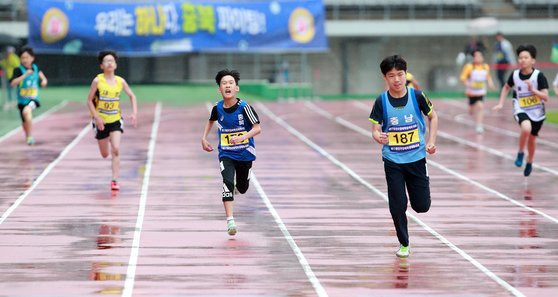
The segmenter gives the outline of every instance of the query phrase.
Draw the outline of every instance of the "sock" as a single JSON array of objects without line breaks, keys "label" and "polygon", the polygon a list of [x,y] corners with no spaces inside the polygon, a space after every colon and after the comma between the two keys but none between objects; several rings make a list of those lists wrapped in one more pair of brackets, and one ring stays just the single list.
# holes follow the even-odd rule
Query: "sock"
[{"label": "sock", "polygon": [[234,220],[234,217],[233,216],[229,216],[228,218],[227,216],[227,221],[232,220]]}]

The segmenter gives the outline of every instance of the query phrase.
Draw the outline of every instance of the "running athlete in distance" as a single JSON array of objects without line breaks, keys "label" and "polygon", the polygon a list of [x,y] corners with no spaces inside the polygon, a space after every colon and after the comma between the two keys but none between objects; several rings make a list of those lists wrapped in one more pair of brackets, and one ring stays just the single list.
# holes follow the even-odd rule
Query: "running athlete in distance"
[{"label": "running athlete in distance", "polygon": [[513,104],[515,118],[520,127],[519,147],[516,159],[514,163],[517,167],[521,167],[523,163],[525,146],[527,145],[528,155],[527,161],[524,170],[524,176],[530,176],[532,169],[536,146],[536,139],[546,117],[544,102],[548,101],[549,97],[548,90],[548,81],[542,72],[534,67],[537,51],[533,45],[519,45],[516,51],[518,58],[519,69],[513,71],[506,84],[502,88],[498,104],[493,107],[494,112],[500,110],[510,90],[514,89]]},{"label": "running athlete in distance", "polygon": [[261,133],[260,121],[256,112],[250,105],[236,97],[239,87],[238,83],[240,76],[238,71],[225,69],[218,72],[215,78],[222,100],[216,103],[211,112],[210,117],[205,127],[201,143],[204,150],[208,152],[214,151],[207,138],[215,122],[217,122],[219,143],[218,147],[220,167],[223,183],[222,199],[224,206],[227,223],[227,233],[233,237],[237,232],[237,227],[234,220],[233,211],[235,190],[243,194],[248,190],[252,163],[256,158],[255,146],[253,137]]},{"label": "running athlete in distance", "polygon": [[30,48],[23,48],[20,54],[21,65],[14,69],[10,84],[13,87],[17,87],[17,94],[18,106],[26,139],[26,143],[29,145],[33,145],[35,141],[32,135],[32,111],[36,108],[40,107],[39,87],[46,87],[47,83],[47,78],[34,62],[35,58],[34,51]]},{"label": "running athlete in distance", "polygon": [[136,97],[127,83],[122,77],[115,75],[118,57],[115,51],[101,51],[98,56],[100,67],[103,72],[95,77],[91,85],[87,100],[88,107],[93,119],[93,126],[101,155],[103,158],[107,158],[111,153],[112,157],[112,179],[110,184],[111,190],[116,191],[120,189],[118,182],[120,167],[120,148],[121,136],[123,132],[123,122],[121,114],[120,101],[120,96],[123,90],[128,96],[131,102],[132,108],[132,114],[130,118],[133,126],[136,127],[137,123],[137,106]]}]

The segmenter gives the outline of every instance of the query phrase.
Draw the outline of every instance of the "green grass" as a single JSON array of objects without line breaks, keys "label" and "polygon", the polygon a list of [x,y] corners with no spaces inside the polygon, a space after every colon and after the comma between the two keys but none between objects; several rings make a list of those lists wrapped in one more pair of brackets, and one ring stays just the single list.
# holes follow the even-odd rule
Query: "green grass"
[{"label": "green grass", "polygon": [[548,123],[557,124],[558,124],[558,110],[551,110],[553,111],[548,111],[546,114],[546,120]]}]

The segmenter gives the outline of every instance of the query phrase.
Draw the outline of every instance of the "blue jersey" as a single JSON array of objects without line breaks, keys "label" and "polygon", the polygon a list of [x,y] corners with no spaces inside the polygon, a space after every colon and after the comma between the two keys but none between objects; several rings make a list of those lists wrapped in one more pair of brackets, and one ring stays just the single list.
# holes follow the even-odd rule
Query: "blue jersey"
[{"label": "blue jersey", "polygon": [[[33,73],[25,78],[18,84],[17,88],[18,104],[26,105],[32,100],[39,101],[39,82],[40,80],[38,67],[34,64],[32,64]],[[19,67],[23,76],[27,70],[22,64]]]},{"label": "blue jersey", "polygon": [[408,96],[407,104],[402,108],[395,109],[388,100],[387,91],[382,94],[383,118],[382,131],[388,133],[389,142],[383,146],[382,151],[383,157],[393,162],[400,164],[415,162],[426,157],[426,153],[424,137],[425,133],[425,123],[419,108],[414,89],[412,88],[407,88]]},{"label": "blue jersey", "polygon": [[250,138],[240,143],[232,144],[230,143],[230,139],[235,136],[240,136],[245,134],[252,129],[252,124],[249,119],[244,119],[243,111],[247,103],[241,100],[238,107],[234,112],[230,113],[225,112],[223,99],[216,104],[218,116],[217,125],[218,123],[218,130],[219,144],[218,148],[219,152],[219,158],[223,157],[227,157],[234,160],[243,161],[254,161],[256,157],[254,138]]}]

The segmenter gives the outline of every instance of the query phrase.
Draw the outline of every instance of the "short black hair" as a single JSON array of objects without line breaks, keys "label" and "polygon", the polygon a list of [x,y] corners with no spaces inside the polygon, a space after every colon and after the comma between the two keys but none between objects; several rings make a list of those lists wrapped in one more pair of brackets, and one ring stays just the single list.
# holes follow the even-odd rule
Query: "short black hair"
[{"label": "short black hair", "polygon": [[478,52],[484,55],[484,52],[482,50],[478,49],[474,49],[470,54],[473,58],[476,52]]},{"label": "short black hair", "polygon": [[396,54],[397,55],[392,55],[387,57],[381,62],[380,67],[382,74],[385,76],[387,72],[391,71],[393,69],[407,71],[407,63],[401,56]]},{"label": "short black hair", "polygon": [[516,50],[517,56],[519,56],[521,52],[525,51],[529,52],[532,58],[535,59],[536,59],[537,51],[535,47],[533,45],[529,44],[524,44],[526,45],[520,45]]},{"label": "short black hair", "polygon": [[98,58],[99,64],[102,64],[103,62],[104,57],[111,55],[115,58],[115,63],[118,59],[118,57],[116,52],[111,50],[104,50],[100,52],[99,51]]},{"label": "short black hair", "polygon": [[24,53],[28,53],[30,56],[35,57],[35,55],[33,49],[29,47],[25,47],[21,49],[19,54],[20,58]]},{"label": "short black hair", "polygon": [[222,69],[224,70],[219,71],[216,76],[215,78],[217,85],[220,85],[221,79],[225,76],[229,75],[233,77],[237,86],[240,79],[240,75],[238,71],[236,70]]}]

